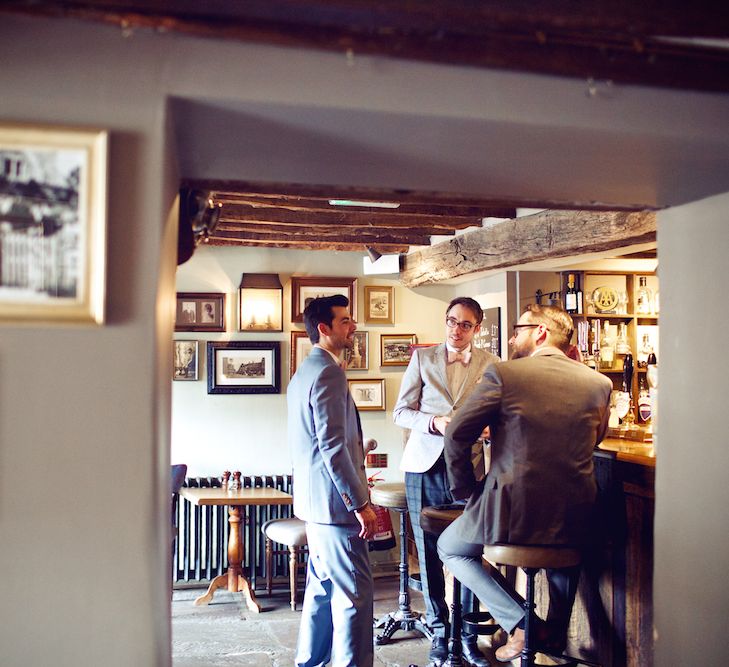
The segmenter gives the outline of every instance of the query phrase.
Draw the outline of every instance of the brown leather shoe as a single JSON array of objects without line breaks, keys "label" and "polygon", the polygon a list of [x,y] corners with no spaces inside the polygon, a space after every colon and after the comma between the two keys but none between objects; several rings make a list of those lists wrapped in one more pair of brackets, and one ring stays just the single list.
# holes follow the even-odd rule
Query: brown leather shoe
[{"label": "brown leather shoe", "polygon": [[501,662],[509,662],[516,658],[520,655],[525,643],[525,635],[524,630],[520,628],[516,628],[504,646],[498,648],[495,652],[495,658]]}]

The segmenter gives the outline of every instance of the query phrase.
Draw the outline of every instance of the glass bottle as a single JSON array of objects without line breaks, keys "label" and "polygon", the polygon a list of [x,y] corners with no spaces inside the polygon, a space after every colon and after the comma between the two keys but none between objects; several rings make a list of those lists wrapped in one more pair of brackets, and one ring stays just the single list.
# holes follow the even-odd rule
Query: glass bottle
[{"label": "glass bottle", "polygon": [[659,290],[656,290],[654,297],[654,311],[655,315],[659,315],[660,310],[659,303]]},{"label": "glass bottle", "polygon": [[653,313],[653,299],[651,290],[647,286],[647,278],[644,276],[639,276],[639,287],[636,296],[636,314],[649,315]]},{"label": "glass bottle", "polygon": [[650,339],[650,334],[644,333],[642,337],[642,342],[640,348],[638,352],[638,363],[639,367],[645,367],[648,359],[649,355],[653,353],[653,348]]},{"label": "glass bottle", "polygon": [[568,276],[567,288],[565,294],[565,311],[571,314],[575,314],[578,312],[577,303],[577,291],[575,285],[575,275],[571,272]]},{"label": "glass bottle", "polygon": [[603,331],[600,340],[600,371],[613,370],[615,361],[615,348],[613,339],[610,333],[610,323],[606,320],[603,326]]},{"label": "glass bottle", "polygon": [[631,350],[627,335],[627,326],[625,322],[618,323],[618,333],[615,346],[615,350],[617,362],[617,366],[616,370],[623,370],[624,359],[627,354],[631,354]]},{"label": "glass bottle", "polygon": [[589,338],[590,346],[590,355],[588,358],[588,366],[597,370],[599,370],[600,362],[600,335],[599,320],[591,320],[590,325],[590,334]]}]

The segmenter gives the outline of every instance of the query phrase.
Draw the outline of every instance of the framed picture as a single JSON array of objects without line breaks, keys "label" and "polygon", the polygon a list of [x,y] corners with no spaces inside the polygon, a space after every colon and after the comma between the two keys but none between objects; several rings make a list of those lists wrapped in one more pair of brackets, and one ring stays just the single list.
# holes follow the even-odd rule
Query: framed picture
[{"label": "framed picture", "polygon": [[300,365],[312,350],[313,346],[306,331],[291,331],[291,338],[290,363],[290,377],[292,377]]},{"label": "framed picture", "polygon": [[365,286],[364,291],[365,313],[365,323],[378,324],[394,324],[394,288],[391,286]]},{"label": "framed picture", "polygon": [[357,318],[356,298],[357,294],[357,278],[307,277],[297,277],[292,277],[291,316],[292,322],[303,322],[303,312],[307,304],[315,298],[342,294],[349,299],[349,309],[353,318]]},{"label": "framed picture", "polygon": [[217,394],[280,393],[280,345],[278,341],[266,342],[228,341],[228,342],[207,342],[208,386],[208,394]]},{"label": "framed picture", "polygon": [[225,293],[200,293],[177,293],[176,300],[176,314],[175,331],[180,332],[204,331],[217,332],[225,331]]},{"label": "framed picture", "polygon": [[173,359],[174,365],[173,380],[183,381],[198,380],[198,340],[175,340],[173,343]]},{"label": "framed picture", "polygon": [[383,411],[386,409],[385,388],[385,379],[348,379],[349,389],[357,408],[361,411]]},{"label": "framed picture", "polygon": [[107,159],[108,132],[102,130],[43,127],[2,124],[0,128],[0,321],[39,322],[103,323],[105,314]]},{"label": "framed picture", "polygon": [[411,352],[411,346],[417,343],[417,338],[415,334],[382,334],[380,339],[381,341],[381,366],[405,366],[409,363]]},{"label": "framed picture", "polygon": [[353,349],[345,348],[344,355],[344,360],[346,364],[345,370],[367,370],[369,367],[368,359],[369,339],[369,332],[363,331],[356,331],[353,336],[354,338]]}]

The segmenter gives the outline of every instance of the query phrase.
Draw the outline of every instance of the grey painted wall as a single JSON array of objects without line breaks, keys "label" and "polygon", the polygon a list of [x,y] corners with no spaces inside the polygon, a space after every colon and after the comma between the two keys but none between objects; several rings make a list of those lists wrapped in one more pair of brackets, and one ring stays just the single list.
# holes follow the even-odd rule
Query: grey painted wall
[{"label": "grey painted wall", "polygon": [[[512,185],[520,195],[677,203],[729,189],[728,97],[626,88],[589,98],[584,82],[356,57],[352,65],[342,56],[137,32],[126,38],[118,29],[98,25],[4,16],[0,28],[0,117],[5,120],[102,126],[111,130],[109,217],[108,325],[92,329],[1,326],[0,335],[0,571],[3,577],[0,636],[3,665],[151,665],[169,664],[166,503],[169,434],[174,242],[173,207],[179,140],[184,171],[219,174],[230,156],[188,151],[198,130],[193,122],[179,135],[182,118],[178,113],[172,129],[168,109],[171,98],[218,104],[223,109],[258,106],[258,116],[231,124],[222,115],[198,131],[228,138],[236,150],[233,178],[310,181],[334,173],[330,161],[348,147],[346,110],[371,112],[354,137],[367,161],[340,161],[353,185],[377,182],[383,175],[422,189],[466,189],[485,195]],[[722,283],[719,265],[683,248],[677,226],[696,224],[691,215],[666,227],[667,265],[679,278],[691,269]],[[684,508],[696,501],[700,479],[685,482],[668,443],[658,472],[672,471],[681,482],[659,490],[659,529],[664,528],[662,504]],[[683,552],[667,548],[659,560],[657,596],[661,604],[669,598],[662,584],[686,561]],[[709,501],[727,455],[719,448],[700,492]],[[323,118],[337,118],[337,132],[326,143],[297,141],[311,135]],[[288,132],[264,134],[271,143],[256,147],[255,134],[272,115]],[[692,613],[696,598],[686,599],[684,632],[699,636],[702,617]],[[698,376],[705,391],[721,396],[727,380],[709,373]],[[478,145],[494,159],[480,160],[464,143],[465,129],[477,128]],[[664,296],[667,336],[675,331],[685,350],[691,343],[680,326],[670,324],[670,297]],[[667,629],[661,636],[661,664],[668,665],[677,633]],[[699,408],[704,393],[685,392],[687,413]],[[716,521],[694,523],[694,534],[706,540]],[[726,247],[726,237],[717,222],[711,234]],[[677,386],[667,379],[663,399],[668,402]],[[391,157],[398,156],[399,175],[388,170]],[[388,151],[378,150],[381,135],[389,139]],[[711,646],[727,645],[716,633]]]}]

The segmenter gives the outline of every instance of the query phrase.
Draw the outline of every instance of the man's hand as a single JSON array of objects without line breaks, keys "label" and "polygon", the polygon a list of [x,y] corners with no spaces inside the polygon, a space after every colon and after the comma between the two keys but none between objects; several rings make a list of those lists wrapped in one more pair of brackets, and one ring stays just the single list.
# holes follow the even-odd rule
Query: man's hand
[{"label": "man's hand", "polygon": [[361,538],[366,539],[373,537],[376,531],[376,515],[370,503],[367,503],[364,507],[354,511],[355,516],[360,524],[361,528],[359,535]]},{"label": "man's hand", "polygon": [[433,426],[437,431],[443,435],[445,434],[446,427],[451,421],[451,417],[445,416],[438,416],[433,418]]}]

